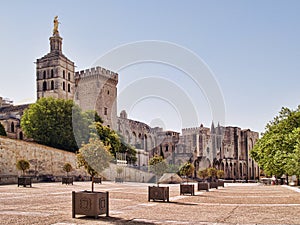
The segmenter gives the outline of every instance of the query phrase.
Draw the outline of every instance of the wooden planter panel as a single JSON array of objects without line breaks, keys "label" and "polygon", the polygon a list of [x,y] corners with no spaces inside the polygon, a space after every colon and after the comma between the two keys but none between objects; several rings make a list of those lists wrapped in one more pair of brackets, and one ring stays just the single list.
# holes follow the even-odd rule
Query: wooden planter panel
[{"label": "wooden planter panel", "polygon": [[163,187],[149,186],[148,189],[148,200],[149,202],[152,198],[153,201],[160,200],[165,201],[166,199],[168,203],[169,201],[169,187]]},{"label": "wooden planter panel", "polygon": [[123,183],[123,178],[121,178],[115,177],[115,182],[118,183]]},{"label": "wooden planter panel", "polygon": [[18,177],[18,188],[20,185],[26,187],[28,184],[31,188],[32,186],[32,178],[30,177]]},{"label": "wooden planter panel", "polygon": [[199,182],[198,183],[198,191],[203,190],[209,191],[209,183]]},{"label": "wooden planter panel", "polygon": [[226,182],[222,181],[218,181],[218,186],[220,187],[224,187],[225,186],[224,183]]},{"label": "wooden planter panel", "polygon": [[195,195],[194,192],[194,185],[192,184],[180,184],[180,195],[188,194]]},{"label": "wooden planter panel", "polygon": [[101,184],[102,183],[102,179],[97,177],[94,177],[93,180],[94,184],[95,183]]},{"label": "wooden planter panel", "polygon": [[66,184],[67,185],[72,184],[73,186],[73,177],[62,177],[62,184]]},{"label": "wooden planter panel", "polygon": [[90,216],[94,216],[92,217],[98,218],[98,215],[105,214],[109,217],[109,193],[107,192],[90,192],[86,191],[80,192],[74,192],[73,190],[72,195],[72,216],[74,219],[76,214]]},{"label": "wooden planter panel", "polygon": [[210,188],[214,188],[218,189],[218,182],[211,182],[209,183],[210,187]]}]

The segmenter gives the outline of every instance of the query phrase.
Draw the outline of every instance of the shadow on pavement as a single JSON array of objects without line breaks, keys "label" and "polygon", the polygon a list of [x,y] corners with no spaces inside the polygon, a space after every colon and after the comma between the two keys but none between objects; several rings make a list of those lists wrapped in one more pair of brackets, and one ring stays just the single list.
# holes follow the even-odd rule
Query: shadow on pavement
[{"label": "shadow on pavement", "polygon": [[75,219],[82,220],[96,221],[107,222],[109,224],[121,225],[125,224],[134,225],[154,225],[154,223],[143,221],[137,221],[127,220],[122,218],[116,217],[101,217],[100,215],[98,219],[96,219],[93,217],[81,216],[83,217],[78,217]]}]

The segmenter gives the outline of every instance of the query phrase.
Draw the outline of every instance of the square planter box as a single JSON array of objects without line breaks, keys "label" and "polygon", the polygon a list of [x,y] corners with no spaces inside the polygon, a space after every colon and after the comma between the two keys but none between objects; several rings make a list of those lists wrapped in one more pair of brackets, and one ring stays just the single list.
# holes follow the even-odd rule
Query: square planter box
[{"label": "square planter box", "polygon": [[152,198],[153,201],[160,200],[165,201],[166,199],[168,203],[169,201],[169,187],[166,187],[148,186],[148,200],[149,202]]},{"label": "square planter box", "polygon": [[195,195],[194,192],[194,185],[192,184],[180,184],[180,195],[188,194]]},{"label": "square planter box", "polygon": [[87,191],[77,192],[73,191],[72,194],[72,217],[75,218],[76,214],[89,216],[93,217],[98,218],[98,216],[102,214],[106,214],[106,216],[109,216],[109,192],[93,192]]},{"label": "square planter box", "polygon": [[210,182],[209,184],[211,189],[212,188],[218,189],[218,182]]},{"label": "square planter box", "polygon": [[18,188],[21,184],[21,186],[26,187],[28,184],[31,188],[32,186],[32,178],[30,177],[18,177]]},{"label": "square planter box", "polygon": [[66,184],[67,185],[72,184],[73,186],[73,177],[62,177],[62,184]]},{"label": "square planter box", "polygon": [[102,179],[98,177],[94,177],[93,180],[94,184],[95,183],[101,184],[102,183]]},{"label": "square planter box", "polygon": [[218,181],[218,187],[225,187],[224,183],[226,182],[222,181]]},{"label": "square planter box", "polygon": [[209,183],[203,182],[198,182],[198,191],[203,190],[209,191]]},{"label": "square planter box", "polygon": [[121,178],[115,177],[115,182],[118,183],[123,183],[123,178]]}]

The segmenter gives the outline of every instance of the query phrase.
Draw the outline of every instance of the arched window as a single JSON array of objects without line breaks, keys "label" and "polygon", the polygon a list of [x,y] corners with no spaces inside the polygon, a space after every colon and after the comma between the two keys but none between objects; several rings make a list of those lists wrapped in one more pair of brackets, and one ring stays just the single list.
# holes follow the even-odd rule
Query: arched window
[{"label": "arched window", "polygon": [[51,84],[51,90],[54,90],[54,81],[52,79]]},{"label": "arched window", "polygon": [[47,89],[47,84],[45,80],[43,83],[43,91],[46,91]]},{"label": "arched window", "polygon": [[65,92],[65,82],[63,82],[63,89]]},{"label": "arched window", "polygon": [[69,83],[68,86],[68,92],[71,92],[71,88]]},{"label": "arched window", "polygon": [[54,71],[55,70],[51,69],[51,78],[55,77],[54,76]]},{"label": "arched window", "polygon": [[63,79],[65,79],[65,70],[63,70]]},{"label": "arched window", "polygon": [[68,79],[70,82],[70,73],[68,73]]},{"label": "arched window", "polygon": [[15,123],[11,122],[11,132],[14,133],[15,131],[14,127],[15,129],[14,125],[14,124]]},{"label": "arched window", "polygon": [[43,79],[46,79],[46,71],[43,71]]}]

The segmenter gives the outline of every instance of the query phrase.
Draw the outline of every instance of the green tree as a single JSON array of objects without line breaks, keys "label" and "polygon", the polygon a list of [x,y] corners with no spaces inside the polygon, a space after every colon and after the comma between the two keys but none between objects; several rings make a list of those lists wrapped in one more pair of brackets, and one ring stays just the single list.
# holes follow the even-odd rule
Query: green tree
[{"label": "green tree", "polygon": [[188,184],[188,177],[192,175],[194,171],[194,169],[195,169],[193,164],[189,162],[187,162],[183,164],[179,169],[179,174],[183,176],[186,176],[187,182]]},{"label": "green tree", "polygon": [[224,178],[224,171],[222,170],[217,170],[217,175],[218,179],[223,178]]},{"label": "green tree", "polygon": [[295,110],[291,110],[287,108],[282,108],[278,115],[271,121],[266,125],[265,131],[262,136],[254,146],[251,152],[251,156],[259,165],[264,171],[265,175],[275,175],[276,177],[280,177],[284,174],[289,175],[297,175],[297,166],[300,158],[300,154],[298,154],[299,135],[300,119],[300,106]]},{"label": "green tree", "polygon": [[0,123],[0,136],[7,136],[6,132],[3,125]]},{"label": "green tree", "polygon": [[78,106],[74,104],[71,100],[56,99],[49,97],[51,98],[42,98],[25,110],[21,120],[21,127],[27,137],[34,139],[37,143],[73,152],[75,152],[82,143],[86,143],[89,139],[90,127],[89,127],[95,114],[90,112],[88,113],[83,113]]},{"label": "green tree", "polygon": [[20,159],[22,160],[18,160],[16,165],[17,169],[22,171],[22,175],[24,176],[25,175],[25,171],[30,168],[30,164],[29,161],[28,161],[24,159]]},{"label": "green tree", "polygon": [[210,178],[212,182],[215,178],[216,180],[217,174],[217,169],[213,167],[211,167],[207,169],[208,175]]},{"label": "green tree", "polygon": [[94,190],[94,184],[93,180],[94,176],[101,174],[101,173],[105,168],[109,167],[109,164],[112,159],[112,155],[110,154],[109,147],[104,145],[102,141],[101,141],[97,138],[91,138],[88,144],[85,144],[81,147],[76,155],[78,167],[84,167],[88,174],[91,175],[92,179],[92,193]]},{"label": "green tree", "polygon": [[68,177],[68,173],[72,171],[72,169],[73,169],[71,164],[69,163],[65,163],[63,167],[63,172],[64,170],[67,174],[67,178]]},{"label": "green tree", "polygon": [[125,142],[123,137],[115,132],[115,131],[104,125],[99,122],[95,122],[95,129],[98,135],[100,140],[102,141],[105,146],[108,146],[110,151],[112,155],[116,158],[116,153],[126,153],[126,160],[130,163],[135,163],[137,160],[136,153],[137,153],[135,149],[131,146]]},{"label": "green tree", "polygon": [[158,155],[153,156],[155,157],[150,158],[149,163],[151,173],[152,171],[156,176],[157,187],[158,186],[159,186],[158,180],[158,176],[162,176],[165,171],[167,171],[168,166],[163,157]]},{"label": "green tree", "polygon": [[202,178],[203,180],[207,179],[209,175],[208,174],[208,169],[206,168],[204,169],[200,169],[198,172],[198,176]]}]

